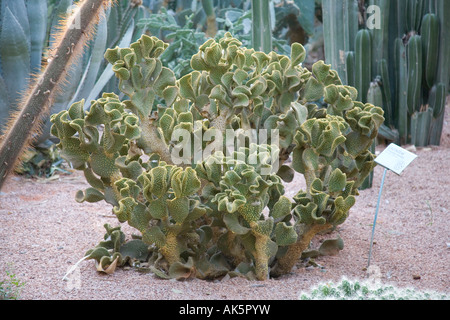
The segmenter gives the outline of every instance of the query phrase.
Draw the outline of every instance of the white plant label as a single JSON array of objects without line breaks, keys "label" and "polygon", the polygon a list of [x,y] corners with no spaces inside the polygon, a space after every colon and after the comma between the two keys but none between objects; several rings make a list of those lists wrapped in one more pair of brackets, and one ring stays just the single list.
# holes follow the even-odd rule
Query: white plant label
[{"label": "white plant label", "polygon": [[375,159],[375,162],[380,165],[387,169],[392,171],[398,175],[400,175],[403,170],[413,161],[418,157],[414,154],[404,149],[397,145],[392,143]]}]

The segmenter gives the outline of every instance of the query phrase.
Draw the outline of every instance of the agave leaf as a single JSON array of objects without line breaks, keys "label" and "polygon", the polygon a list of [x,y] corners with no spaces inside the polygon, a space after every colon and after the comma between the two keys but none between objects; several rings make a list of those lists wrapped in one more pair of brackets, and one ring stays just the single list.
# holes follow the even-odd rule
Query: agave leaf
[{"label": "agave leaf", "polygon": [[97,31],[94,43],[93,42],[90,58],[87,66],[77,90],[70,104],[71,104],[82,99],[86,99],[89,95],[96,82],[100,69],[102,63],[104,58],[103,55],[106,50],[108,31],[107,24],[107,20],[104,16],[99,23],[97,27]]},{"label": "agave leaf", "polygon": [[9,113],[10,111],[10,107],[7,89],[4,81],[1,75],[0,76],[0,127],[4,127],[3,126],[8,118]]},{"label": "agave leaf", "polygon": [[31,45],[30,49],[31,55],[31,73],[38,73],[41,69],[41,65],[42,55],[45,44],[47,33],[47,1],[27,1],[28,18],[30,27],[30,39]]},{"label": "agave leaf", "polygon": [[52,47],[55,41],[55,34],[56,36],[58,30],[58,26],[63,18],[67,15],[70,8],[73,4],[73,0],[60,0],[59,3],[54,10],[51,20],[50,34],[50,38],[49,43]]},{"label": "agave leaf", "polygon": [[6,8],[10,8],[9,9],[15,17],[21,26],[24,32],[29,46],[30,42],[30,25],[28,16],[27,12],[27,8],[24,0],[3,0],[1,4],[2,8],[1,13],[6,12]]},{"label": "agave leaf", "polygon": [[21,25],[9,8],[6,6],[2,21],[2,32],[0,36],[0,58],[2,62],[2,68],[3,76],[11,103],[16,103],[20,95],[20,92],[27,88],[30,71],[30,60],[29,43],[26,35]]},{"label": "agave leaf", "polygon": [[[102,91],[108,83],[114,76],[114,72],[110,64],[107,66],[99,77],[86,100],[85,105],[85,109],[89,107],[91,101],[96,99],[100,95]],[[129,26],[119,45],[120,48],[128,47],[131,42],[132,37],[134,28],[134,22],[132,21]]]}]

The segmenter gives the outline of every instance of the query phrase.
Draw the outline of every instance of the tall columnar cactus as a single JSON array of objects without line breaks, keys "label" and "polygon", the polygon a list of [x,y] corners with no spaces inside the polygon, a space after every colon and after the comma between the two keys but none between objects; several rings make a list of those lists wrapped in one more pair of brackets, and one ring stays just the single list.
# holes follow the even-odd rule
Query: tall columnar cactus
[{"label": "tall columnar cactus", "polygon": [[215,37],[215,36],[217,32],[217,24],[216,17],[214,9],[213,1],[211,0],[202,0],[202,5],[205,13],[207,17],[206,26],[206,32],[205,32],[208,37]]},{"label": "tall columnar cactus", "polygon": [[[360,92],[359,98],[364,101],[371,82],[378,78],[383,98],[381,106],[385,112],[386,123],[383,127],[383,132],[390,130],[398,130],[398,143],[410,143],[420,146],[440,144],[444,115],[445,99],[449,89],[450,59],[447,53],[450,47],[450,35],[445,31],[450,27],[450,23],[446,16],[450,10],[450,2],[443,0],[402,0],[396,1],[370,0],[359,14],[364,18],[357,35],[343,42],[342,37],[325,37],[326,60],[336,69],[355,70],[354,79],[352,73],[343,79],[349,84],[356,86]],[[343,13],[335,8],[347,8],[352,1],[347,0],[323,1],[324,21],[332,21],[336,19],[336,11],[339,17],[344,17]],[[358,8],[354,9],[353,15],[346,13],[345,17],[353,17],[353,19],[345,19],[345,25],[358,25]],[[324,33],[326,35],[335,30],[334,26],[324,22]],[[358,63],[358,57],[366,59],[361,67]],[[345,50],[356,42],[356,50]],[[373,5],[379,10],[365,12]],[[345,52],[332,50],[337,47]],[[370,41],[373,48],[367,47]],[[339,58],[345,56],[345,60]],[[360,51],[358,56],[358,46]]]},{"label": "tall columnar cactus", "polygon": [[[113,206],[113,212],[121,223],[126,222],[142,234],[129,245],[121,240],[119,231],[115,230],[115,243],[104,242],[86,253],[85,259],[96,259],[100,271],[111,270],[131,257],[149,264],[152,271],[164,278],[180,278],[197,277],[203,279],[238,275],[260,280],[288,273],[316,234],[344,222],[355,202],[358,188],[374,167],[374,156],[369,150],[383,120],[383,109],[356,101],[357,91],[352,87],[343,85],[337,73],[322,61],[315,63],[311,72],[301,66],[305,56],[305,49],[299,44],[292,45],[290,57],[246,48],[228,33],[218,41],[211,39],[205,42],[191,60],[192,72],[177,80],[170,69],[163,67],[159,58],[168,45],[155,37],[143,36],[128,48],[112,48],[104,55],[111,64],[126,99],[121,100],[116,94],[104,93],[101,98],[91,101],[89,110],[83,111],[84,101],[74,103],[70,108],[52,116],[52,133],[60,139],[61,155],[72,163],[75,169],[82,170],[91,187],[77,193],[77,201],[95,202],[104,200]],[[292,199],[284,196],[284,181],[292,181],[294,170],[304,175],[307,186]],[[264,130],[274,135],[254,139]],[[106,239],[112,239],[112,229],[108,226]],[[143,254],[142,246],[148,247],[147,255]],[[285,161],[292,155],[292,166]],[[134,247],[138,253],[130,253]]]},{"label": "tall columnar cactus", "polygon": [[350,66],[349,68],[345,63],[347,52],[355,52],[355,42],[354,40],[358,32],[358,0],[352,0],[336,1],[332,0],[322,0],[323,17],[327,17],[323,21],[323,28],[324,40],[326,44],[325,48],[325,55],[327,62],[332,65],[334,69],[338,71],[340,78],[349,85],[353,85],[352,82],[346,82],[346,79],[353,74]]},{"label": "tall columnar cactus", "polygon": [[355,87],[358,91],[358,100],[363,102],[367,102],[367,95],[372,79],[372,38],[370,33],[367,29],[363,29],[358,32],[356,36],[355,59]]}]

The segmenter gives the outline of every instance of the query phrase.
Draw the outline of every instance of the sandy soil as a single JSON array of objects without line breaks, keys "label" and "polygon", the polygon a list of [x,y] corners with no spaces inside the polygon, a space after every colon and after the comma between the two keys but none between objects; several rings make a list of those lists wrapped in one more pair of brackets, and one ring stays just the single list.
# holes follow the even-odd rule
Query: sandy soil
[{"label": "sandy soil", "polygon": [[[82,262],[71,281],[61,280],[67,271],[91,248],[98,244],[104,233],[103,224],[118,225],[117,219],[111,215],[111,207],[104,203],[78,203],[73,199],[77,190],[86,188],[87,184],[80,173],[62,176],[52,181],[32,180],[10,175],[0,195],[0,278],[5,275],[5,268],[12,269],[19,279],[26,282],[20,295],[22,299],[50,300],[69,299],[96,300],[129,299],[168,300],[179,299],[206,300],[251,299],[288,300],[297,299],[300,293],[321,282],[338,281],[343,277],[360,280],[377,277],[384,283],[403,288],[407,287],[450,293],[450,197],[450,136],[448,109],[441,147],[424,148],[415,150],[418,158],[399,176],[389,171],[386,178],[376,229],[370,270],[366,270],[373,222],[383,169],[379,166],[375,170],[373,189],[362,191],[346,222],[332,233],[321,238],[336,238],[338,234],[344,241],[345,247],[338,255],[321,257],[315,260],[318,266],[306,266],[301,263],[289,274],[277,279],[255,282],[240,278],[212,282],[195,279],[186,281],[162,280],[149,273],[142,273],[130,268],[123,268],[110,275],[98,273],[92,260]],[[299,175],[288,191],[292,196],[303,182]],[[131,229],[123,228],[126,234],[131,234]],[[312,245],[317,245],[320,239],[316,239]]]}]

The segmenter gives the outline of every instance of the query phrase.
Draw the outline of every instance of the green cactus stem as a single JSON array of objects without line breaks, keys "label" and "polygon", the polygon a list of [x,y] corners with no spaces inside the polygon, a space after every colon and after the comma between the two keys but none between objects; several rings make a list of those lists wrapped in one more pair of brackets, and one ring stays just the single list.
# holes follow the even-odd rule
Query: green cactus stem
[{"label": "green cactus stem", "polygon": [[413,35],[409,40],[406,50],[407,50],[408,82],[407,89],[407,103],[409,115],[411,115],[415,112],[420,110],[422,105],[421,101],[422,97],[422,91],[421,89],[423,77],[422,73],[423,71],[422,62],[423,64],[422,51],[422,45],[421,36],[417,35]]},{"label": "green cactus stem", "polygon": [[389,41],[390,19],[391,9],[390,11],[391,1],[389,0],[370,0],[368,5],[374,5],[378,7],[381,14],[374,18],[378,19],[379,27],[378,26],[370,30],[372,42],[372,75],[379,74],[381,60],[385,60],[387,65],[389,58]]},{"label": "green cactus stem", "polygon": [[[348,72],[350,71],[346,65],[346,52],[355,51],[355,44],[354,40],[358,31],[358,1],[354,0],[345,0],[341,1],[331,0],[323,0],[322,3],[323,16],[327,18],[323,19],[324,28],[325,58],[327,63],[332,65],[334,69],[338,72],[340,78],[344,81],[349,77]],[[347,85],[352,85],[349,81]]]},{"label": "green cactus stem", "polygon": [[358,101],[367,102],[367,94],[370,84],[372,80],[372,73],[371,69],[372,63],[372,41],[370,32],[366,29],[361,29],[357,34],[356,38],[355,59],[355,86],[358,91]]},{"label": "green cactus stem", "polygon": [[395,57],[395,71],[396,89],[396,97],[395,102],[397,106],[395,109],[394,116],[396,120],[398,128],[399,133],[400,141],[404,144],[408,142],[408,119],[407,88],[407,81],[402,80],[407,78],[407,70],[406,49],[403,43],[402,39],[398,38],[395,41],[394,57]]},{"label": "green cactus stem", "polygon": [[[450,2],[443,0],[435,0],[429,2],[434,2],[435,13],[438,17],[441,31],[439,37],[439,58],[437,80],[437,84],[444,84],[446,88],[445,92],[448,92],[450,87],[450,65],[450,56],[448,53],[450,50],[450,37],[449,33],[443,30],[449,30],[450,26],[450,21],[447,14],[450,9]],[[433,118],[433,122],[431,128],[430,145],[440,145],[442,134],[442,130],[444,123],[444,114],[442,111],[439,116]],[[437,110],[443,110],[442,108],[438,107]]]},{"label": "green cactus stem", "polygon": [[426,14],[423,19],[421,37],[422,35],[423,55],[424,77],[424,84],[426,84],[428,88],[432,88],[435,83],[437,74],[437,68],[439,61],[439,38],[438,36],[440,31],[439,28],[439,21],[436,15],[432,14]]},{"label": "green cactus stem", "polygon": [[213,1],[211,0],[202,0],[202,5],[207,17],[206,26],[206,32],[205,32],[208,37],[213,37],[216,35],[217,31],[217,25],[216,16],[214,10]]},{"label": "green cactus stem", "polygon": [[432,122],[433,111],[430,107],[428,110],[421,112],[416,112],[412,115],[411,120],[411,143],[416,146],[421,147],[428,145],[430,130],[430,126]]}]

